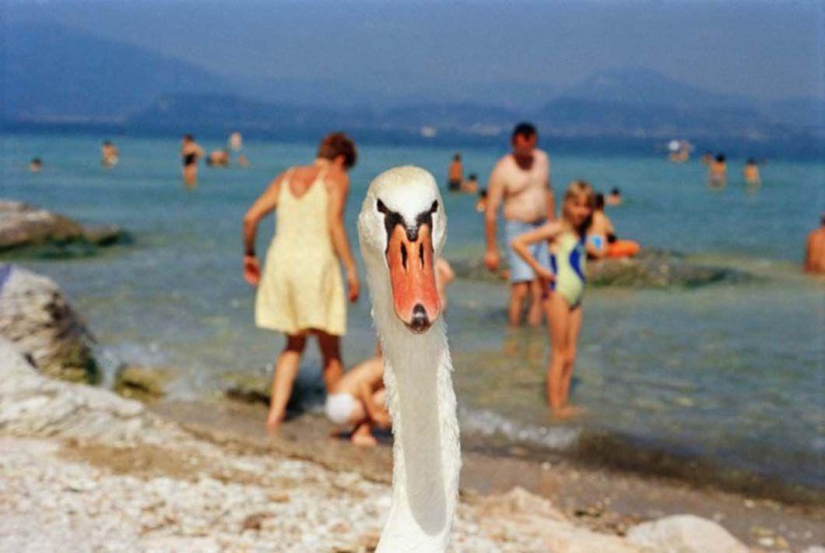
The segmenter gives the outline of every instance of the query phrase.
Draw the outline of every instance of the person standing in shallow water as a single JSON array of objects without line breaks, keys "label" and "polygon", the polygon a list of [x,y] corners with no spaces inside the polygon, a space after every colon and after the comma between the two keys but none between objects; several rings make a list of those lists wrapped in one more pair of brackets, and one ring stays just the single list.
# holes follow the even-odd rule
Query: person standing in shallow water
[{"label": "person standing in shallow water", "polygon": [[182,137],[180,154],[183,164],[183,178],[185,186],[190,189],[194,188],[197,183],[197,164],[200,158],[204,157],[205,153],[203,149],[195,141],[193,135],[187,134]]},{"label": "person standing in shallow water", "polygon": [[[354,142],[343,133],[332,133],[321,141],[315,161],[309,165],[293,167],[277,176],[247,212],[243,221],[244,253],[244,276],[250,284],[257,287],[255,318],[257,326],[286,334],[286,345],[277,360],[273,378],[270,409],[266,424],[270,431],[276,430],[284,418],[308,335],[316,335],[323,360],[323,377],[328,393],[343,375],[339,338],[346,332],[346,301],[339,263],[344,265],[349,301],[354,302],[358,299],[360,286],[357,270],[347,237],[343,218],[349,187],[348,171],[356,164],[357,152]],[[255,240],[258,222],[271,211],[276,211],[276,233],[268,250],[263,274],[255,252]]]},{"label": "person standing in shallow water", "polygon": [[[512,247],[536,273],[541,280],[546,299],[544,303],[550,328],[551,356],[547,379],[547,399],[554,415],[559,418],[566,418],[576,414],[578,410],[568,405],[569,393],[576,356],[578,339],[582,324],[582,300],[584,291],[587,253],[586,233],[591,223],[595,199],[594,193],[589,184],[583,181],[574,181],[569,185],[564,197],[561,220],[550,222],[513,239]],[[552,251],[550,263],[545,265],[531,254],[531,245],[538,245],[546,251],[549,247]]]},{"label": "person standing in shallow water", "polygon": [[761,179],[759,171],[757,161],[753,158],[749,158],[743,170],[743,176],[746,184],[750,186],[757,186],[761,185]]},{"label": "person standing in shallow water", "polygon": [[724,187],[727,183],[727,173],[726,158],[724,154],[718,154],[710,164],[709,167],[708,178],[708,182],[710,186],[718,188]]},{"label": "person standing in shallow water", "polygon": [[450,192],[460,192],[463,181],[463,167],[460,153],[456,152],[454,155],[448,170],[448,188]]},{"label": "person standing in shallow water", "polygon": [[[521,123],[515,127],[511,137],[512,151],[497,162],[490,176],[485,214],[486,242],[487,246],[484,261],[489,270],[497,271],[499,267],[499,255],[497,247],[497,214],[499,206],[503,204],[507,245],[507,255],[510,271],[511,292],[508,307],[508,318],[511,326],[521,325],[523,303],[529,298],[528,323],[535,326],[541,323],[542,312],[540,284],[533,268],[518,256],[509,244],[519,235],[531,231],[555,219],[555,207],[553,191],[550,185],[550,166],[547,154],[537,149],[538,137],[535,127],[528,123]],[[531,255],[546,267],[549,263],[547,248],[542,246],[531,246]]]},{"label": "person standing in shallow water", "polygon": [[825,211],[821,214],[820,227],[810,232],[807,239],[805,257],[804,268],[806,272],[818,274],[825,274]]},{"label": "person standing in shallow water", "polygon": [[114,167],[119,162],[119,153],[117,148],[111,141],[107,140],[103,142],[101,149],[101,163],[103,167],[108,168]]}]

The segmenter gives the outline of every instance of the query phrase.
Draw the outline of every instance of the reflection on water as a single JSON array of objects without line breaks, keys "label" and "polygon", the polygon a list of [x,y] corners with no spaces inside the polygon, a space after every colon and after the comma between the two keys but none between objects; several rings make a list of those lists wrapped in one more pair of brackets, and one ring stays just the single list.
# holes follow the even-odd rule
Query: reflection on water
[{"label": "reflection on water", "polygon": [[[764,167],[762,188],[755,192],[732,182],[722,191],[708,191],[700,164],[675,165],[653,158],[611,157],[553,156],[554,183],[585,177],[599,189],[621,186],[626,204],[608,212],[622,235],[649,246],[685,252],[691,262],[738,269],[761,277],[690,289],[672,288],[661,290],[601,288],[588,290],[572,400],[587,409],[582,419],[561,425],[550,418],[543,399],[550,345],[545,328],[506,331],[506,285],[492,280],[459,280],[452,286],[448,327],[464,432],[492,433],[554,449],[571,449],[582,436],[604,435],[761,474],[772,475],[825,489],[825,411],[822,407],[825,349],[825,283],[799,275],[797,268],[806,231],[815,224],[823,199],[823,164],[774,162]],[[245,210],[275,174],[290,162],[310,159],[313,145],[246,144],[251,170],[202,170],[198,190],[186,194],[180,184],[176,140],[120,139],[121,163],[112,172],[100,170],[96,137],[3,137],[4,196],[35,203],[90,222],[119,224],[135,234],[136,244],[115,254],[84,260],[24,262],[58,281],[87,320],[111,360],[175,368],[180,376],[171,389],[174,398],[210,394],[225,387],[226,372],[256,372],[272,363],[283,339],[252,325],[253,292],[241,278],[240,220]],[[369,180],[388,166],[414,161],[441,175],[454,151],[365,146],[353,179],[353,193],[346,218],[354,241],[354,218]],[[447,259],[466,262],[481,257],[481,222],[470,197],[448,195],[443,199],[450,218]],[[348,366],[372,354],[375,340],[366,299],[351,308],[343,355]],[[484,176],[499,152],[465,149],[465,167]],[[311,344],[304,361],[303,379],[312,390],[319,373],[319,355]],[[48,161],[45,172],[31,176],[24,166],[34,148]],[[258,251],[264,251],[271,232],[271,219],[261,224]]]}]

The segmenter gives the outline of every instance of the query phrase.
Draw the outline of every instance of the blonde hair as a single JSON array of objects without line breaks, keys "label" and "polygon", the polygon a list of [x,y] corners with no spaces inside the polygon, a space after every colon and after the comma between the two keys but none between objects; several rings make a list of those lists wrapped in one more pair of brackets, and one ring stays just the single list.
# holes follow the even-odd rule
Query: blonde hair
[{"label": "blonde hair", "polygon": [[577,230],[580,235],[584,235],[592,220],[592,214],[595,208],[596,202],[595,192],[590,184],[583,180],[574,180],[568,186],[563,197],[562,212],[562,217],[569,222],[571,222],[567,211],[568,202],[574,201],[584,195],[586,202],[592,212]]}]

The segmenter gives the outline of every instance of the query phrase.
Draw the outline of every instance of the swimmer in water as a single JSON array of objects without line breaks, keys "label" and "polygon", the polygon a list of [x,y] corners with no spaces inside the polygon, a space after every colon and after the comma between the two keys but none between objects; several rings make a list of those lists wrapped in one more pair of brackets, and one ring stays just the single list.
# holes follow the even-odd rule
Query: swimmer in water
[{"label": "swimmer in water", "polygon": [[460,153],[455,153],[448,169],[448,189],[452,192],[457,192],[461,190],[463,179],[463,170],[462,161]]},{"label": "swimmer in water", "polygon": [[461,192],[471,194],[477,194],[479,186],[476,174],[470,174],[467,180],[464,181],[461,186]]},{"label": "swimmer in water", "polygon": [[807,239],[804,268],[806,272],[817,274],[825,274],[825,211],[821,215],[821,224],[819,228],[810,232]]},{"label": "swimmer in water", "polygon": [[119,153],[117,148],[111,141],[107,140],[102,143],[101,150],[101,163],[103,167],[110,168],[115,166],[119,160]]},{"label": "swimmer in water", "polygon": [[743,176],[745,181],[747,185],[752,186],[757,186],[761,185],[761,179],[759,171],[757,161],[753,158],[749,158],[743,170]]},{"label": "swimmer in water", "polygon": [[605,204],[609,206],[616,206],[621,205],[623,200],[621,194],[620,188],[614,187],[611,191],[609,195],[605,198]]},{"label": "swimmer in water", "polygon": [[711,187],[719,188],[723,187],[727,184],[726,163],[726,158],[724,154],[718,154],[709,166],[708,178],[708,182]]},{"label": "swimmer in water", "polygon": [[[585,283],[585,267],[587,258],[585,240],[595,204],[595,195],[590,185],[583,181],[574,181],[568,187],[563,200],[561,220],[549,222],[533,230],[515,237],[511,244],[513,250],[538,274],[546,294],[544,307],[550,328],[551,356],[547,379],[547,399],[555,417],[566,418],[576,414],[577,410],[571,407],[568,403],[573,368],[575,363],[578,338],[582,323],[582,301]],[[546,245],[551,251],[550,267],[544,266],[532,255],[530,246],[536,244]]]},{"label": "swimmer in water", "polygon": [[479,197],[475,206],[476,212],[484,214],[486,210],[487,206],[487,198],[488,194],[487,189],[481,189],[479,193]]},{"label": "swimmer in water", "polygon": [[189,134],[185,134],[182,139],[180,154],[183,162],[183,173],[184,183],[187,188],[191,189],[195,187],[197,183],[197,163],[199,159],[203,157],[205,153],[203,149],[194,141],[194,137]]}]

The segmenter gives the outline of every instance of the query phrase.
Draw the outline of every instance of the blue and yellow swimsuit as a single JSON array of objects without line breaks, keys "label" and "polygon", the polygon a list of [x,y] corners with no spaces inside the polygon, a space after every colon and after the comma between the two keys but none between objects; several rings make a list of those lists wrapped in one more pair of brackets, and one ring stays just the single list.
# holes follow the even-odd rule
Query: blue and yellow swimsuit
[{"label": "blue and yellow swimsuit", "polygon": [[557,251],[551,255],[551,269],[557,278],[549,284],[551,290],[558,292],[566,300],[571,308],[579,307],[584,292],[585,278],[586,253],[584,241],[571,232],[566,232],[558,238]]}]

